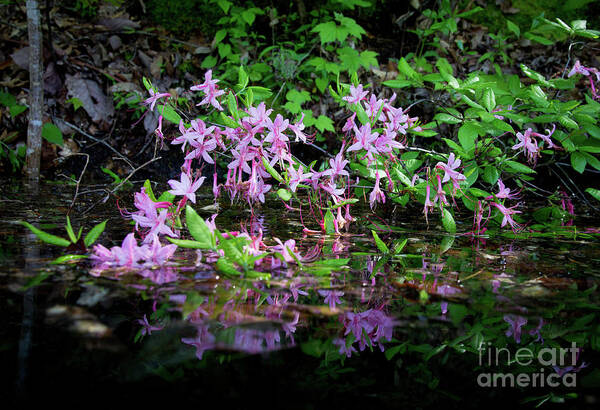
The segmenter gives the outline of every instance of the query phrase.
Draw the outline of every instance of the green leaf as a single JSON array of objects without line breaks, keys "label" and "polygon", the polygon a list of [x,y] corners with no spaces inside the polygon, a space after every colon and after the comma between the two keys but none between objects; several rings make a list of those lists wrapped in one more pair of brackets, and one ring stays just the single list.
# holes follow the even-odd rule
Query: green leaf
[{"label": "green leaf", "polygon": [[314,125],[319,131],[323,132],[327,130],[327,131],[334,132],[335,130],[334,128],[332,119],[326,116],[322,115],[320,115],[316,120],[314,124]]},{"label": "green leaf", "polygon": [[497,181],[500,175],[500,173],[499,169],[495,166],[486,166],[484,169],[483,180],[491,185],[495,184]]},{"label": "green leaf", "polygon": [[375,241],[375,243],[380,252],[381,252],[385,254],[391,253],[388,247],[380,238],[377,233],[373,230],[372,231],[372,235]]},{"label": "green leaf", "polygon": [[21,221],[20,223],[24,226],[30,229],[38,238],[44,242],[55,245],[59,246],[68,247],[71,243],[69,240],[47,233],[39,229],[27,222]]},{"label": "green leaf", "polygon": [[288,201],[291,199],[292,195],[292,194],[289,190],[281,188],[277,192],[278,196],[284,201]]},{"label": "green leaf", "polygon": [[230,1],[226,0],[218,0],[216,1],[218,5],[221,8],[225,14],[227,14],[232,4]]},{"label": "green leaf", "polygon": [[410,79],[415,80],[421,82],[421,77],[418,72],[413,69],[408,63],[404,57],[402,57],[398,63],[398,68],[400,72]]},{"label": "green leaf", "polygon": [[179,124],[182,119],[181,117],[170,104],[158,104],[158,112],[168,121],[174,124],[179,125]]},{"label": "green leaf", "polygon": [[584,155],[579,152],[575,151],[576,152],[572,152],[570,157],[572,166],[577,172],[582,173],[584,172],[587,162],[587,161]]},{"label": "green leaf", "polygon": [[335,232],[335,227],[334,222],[335,218],[331,210],[327,210],[324,219],[325,230],[327,234],[334,234]]},{"label": "green leaf", "polygon": [[475,148],[476,140],[478,136],[478,132],[479,128],[476,123],[472,121],[468,121],[461,126],[458,131],[458,138],[463,149],[468,152]]},{"label": "green leaf", "polygon": [[77,242],[77,238],[74,232],[70,221],[70,217],[68,216],[67,215],[66,220],[67,220],[66,229],[68,235],[72,243],[76,243]]},{"label": "green leaf", "polygon": [[456,232],[456,224],[452,215],[446,208],[443,208],[442,217],[442,222],[443,226],[446,231],[447,232],[453,234]]},{"label": "green leaf", "polygon": [[264,87],[256,86],[252,86],[247,88],[253,92],[254,97],[257,101],[262,101],[268,98],[272,95],[272,91],[269,89]]},{"label": "green leaf", "polygon": [[546,80],[546,78],[541,74],[531,69],[522,63],[520,66],[524,74],[530,78],[535,80],[541,84],[547,87],[553,88],[554,86],[553,84]]},{"label": "green leaf", "polygon": [[490,88],[485,88],[487,89],[484,89],[482,101],[483,105],[487,110],[488,112],[492,112],[492,110],[496,107],[496,103],[494,91]]},{"label": "green leaf", "polygon": [[242,274],[237,269],[233,263],[225,258],[222,257],[217,260],[216,267],[219,271],[227,275],[234,276],[239,276]]},{"label": "green leaf", "polygon": [[178,245],[176,246],[184,248],[201,249],[207,249],[206,247],[206,243],[192,240],[184,240],[172,238],[167,236],[166,239],[172,243]]},{"label": "green leaf", "polygon": [[275,168],[273,168],[265,157],[262,157],[262,159],[263,165],[269,174],[275,179],[279,182],[285,184],[285,182],[283,178]]},{"label": "green leaf", "polygon": [[391,88],[403,88],[411,86],[415,83],[414,82],[409,80],[396,79],[392,80],[384,81],[383,84],[384,85]]},{"label": "green leaf", "polygon": [[42,128],[42,137],[49,142],[57,145],[62,147],[64,142],[62,133],[59,128],[55,125],[51,123],[45,123]]},{"label": "green leaf", "polygon": [[518,39],[519,36],[520,38],[520,30],[519,26],[509,20],[506,20],[508,30],[514,33]]},{"label": "green leaf", "polygon": [[244,254],[238,238],[233,238],[225,239],[220,233],[216,233],[219,235],[219,248],[223,250],[226,257],[231,260],[237,263],[242,264]]},{"label": "green leaf", "polygon": [[229,92],[227,98],[227,103],[229,111],[232,117],[237,121],[241,120],[240,119],[237,102],[235,96],[233,92]]},{"label": "green leaf", "polygon": [[146,179],[143,185],[144,190],[145,192],[153,202],[157,202],[157,200],[153,192],[153,191],[150,179]]},{"label": "green leaf", "polygon": [[142,82],[143,80],[143,84],[147,91],[149,91],[153,89],[152,83],[145,77],[143,77]]},{"label": "green leaf", "polygon": [[509,160],[504,161],[504,162],[508,167],[511,170],[518,173],[534,173],[537,171],[535,171],[529,167],[521,163],[515,161]]},{"label": "green leaf", "polygon": [[113,184],[117,184],[121,182],[121,178],[111,170],[107,168],[101,167],[101,170],[108,175],[113,178]]},{"label": "green leaf", "polygon": [[214,239],[213,234],[210,229],[205,222],[196,212],[190,205],[186,205],[186,225],[190,233],[195,240],[199,243],[203,243],[206,249],[213,249]]},{"label": "green leaf", "polygon": [[104,230],[107,222],[107,220],[103,221],[104,222],[99,223],[92,228],[84,238],[84,243],[86,247],[88,247],[92,245],[98,238]]},{"label": "green leaf", "polygon": [[213,44],[218,44],[222,42],[226,36],[227,34],[227,30],[225,29],[219,29],[215,34],[214,41],[213,39]]},{"label": "green leaf", "polygon": [[12,118],[16,117],[17,116],[26,110],[27,110],[28,107],[24,105],[20,105],[16,104],[18,105],[13,105],[9,107],[9,112]]},{"label": "green leaf", "polygon": [[62,264],[82,259],[88,258],[88,255],[72,254],[68,254],[59,257],[52,261],[51,264]]},{"label": "green leaf", "polygon": [[249,78],[242,65],[239,67],[238,76],[238,85],[240,89],[244,89],[248,84],[249,80]]},{"label": "green leaf", "polygon": [[587,188],[585,191],[595,198],[596,200],[600,201],[600,190],[592,188]]},{"label": "green leaf", "polygon": [[458,124],[462,122],[463,121],[462,119],[449,114],[443,113],[439,113],[435,115],[434,120],[444,123],[451,124]]},{"label": "green leaf", "polygon": [[220,116],[225,126],[232,128],[239,128],[240,126],[237,122],[228,116],[223,112],[220,112]]}]

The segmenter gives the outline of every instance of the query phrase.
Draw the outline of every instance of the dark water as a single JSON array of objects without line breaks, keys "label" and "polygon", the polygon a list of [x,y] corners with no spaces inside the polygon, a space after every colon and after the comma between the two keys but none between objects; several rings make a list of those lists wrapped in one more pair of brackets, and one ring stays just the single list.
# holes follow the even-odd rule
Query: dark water
[{"label": "dark water", "polygon": [[[420,214],[399,210],[384,216],[391,230],[378,233],[390,248],[406,243],[400,252],[385,255],[376,249],[367,219],[356,222],[350,234],[339,237],[303,234],[296,216],[275,202],[255,211],[254,218],[243,207],[223,208],[215,222],[222,231],[261,226],[267,245],[276,245],[272,238],[295,239],[300,254],[309,260],[300,267],[292,263],[271,269],[270,258],[260,268],[273,276],[268,280],[223,276],[193,250],[178,250],[171,266],[152,269],[98,271],[87,261],[64,265],[49,264],[64,250],[41,242],[15,221],[27,220],[54,234],[66,236],[62,229],[75,190],[73,186],[43,185],[38,195],[27,194],[22,186],[5,181],[0,189],[0,303],[4,320],[0,329],[1,383],[8,404],[55,402],[71,406],[128,404],[251,407],[322,408],[328,406],[374,408],[416,407],[475,408],[492,405],[532,407],[596,408],[598,398],[600,333],[598,280],[600,273],[599,235],[575,233],[547,238],[484,238],[476,241],[466,236],[446,236],[434,224],[427,229]],[[75,229],[83,225],[85,230],[108,218],[107,230],[98,241],[107,246],[117,245],[133,227],[115,210],[115,197],[102,204],[99,187],[81,187],[82,193],[70,214]],[[577,232],[599,225],[592,220],[579,219]],[[131,207],[131,192],[120,193],[120,206]],[[196,204],[201,216],[208,218],[212,212],[200,210],[211,203],[209,199]],[[383,224],[378,218],[370,217],[372,223]]]}]

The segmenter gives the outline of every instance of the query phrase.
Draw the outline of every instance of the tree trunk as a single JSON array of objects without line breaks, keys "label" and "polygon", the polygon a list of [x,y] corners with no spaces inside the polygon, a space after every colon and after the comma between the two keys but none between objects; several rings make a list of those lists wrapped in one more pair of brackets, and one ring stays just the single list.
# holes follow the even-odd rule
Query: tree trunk
[{"label": "tree trunk", "polygon": [[29,109],[29,120],[27,140],[26,171],[28,177],[30,181],[36,181],[39,179],[40,169],[42,140],[41,138],[43,107],[42,49],[42,38],[39,5],[37,0],[27,0],[26,4],[28,23],[29,45],[29,62],[30,84]]}]

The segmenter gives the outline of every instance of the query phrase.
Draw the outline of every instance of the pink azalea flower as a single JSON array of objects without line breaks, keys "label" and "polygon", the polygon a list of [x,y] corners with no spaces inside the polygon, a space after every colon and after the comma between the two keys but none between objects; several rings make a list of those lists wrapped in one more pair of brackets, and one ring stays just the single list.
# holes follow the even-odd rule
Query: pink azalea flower
[{"label": "pink azalea flower", "polygon": [[444,172],[444,176],[441,183],[445,183],[452,180],[454,186],[457,187],[459,181],[466,180],[466,177],[461,173],[455,170],[461,165],[461,160],[455,158],[455,154],[451,153],[448,158],[447,164],[441,163],[443,162],[438,162],[435,167],[437,169],[442,169]]},{"label": "pink azalea flower", "polygon": [[521,316],[505,315],[504,320],[509,323],[510,327],[506,332],[507,337],[513,336],[516,343],[520,343],[522,330],[520,329],[527,323],[527,319]]},{"label": "pink azalea flower", "polygon": [[501,223],[501,227],[504,227],[508,223],[514,231],[519,229],[521,226],[512,219],[512,215],[522,212],[514,209],[516,206],[511,207],[507,208],[503,205],[495,202],[491,202],[491,205],[496,207],[503,215],[503,219]]},{"label": "pink azalea flower", "polygon": [[138,319],[137,322],[143,326],[142,329],[141,334],[144,335],[151,335],[152,331],[159,331],[163,329],[163,327],[161,326],[153,326],[149,324],[146,314],[145,316],[145,313],[143,319]]},{"label": "pink azalea flower", "polygon": [[167,191],[173,195],[179,195],[188,198],[192,203],[196,203],[196,197],[195,193],[203,183],[205,179],[204,176],[197,179],[196,181],[192,182],[191,178],[185,173],[181,173],[181,181],[173,180],[169,180],[168,183],[172,189]]},{"label": "pink azalea flower", "polygon": [[353,104],[357,103],[360,101],[364,100],[368,93],[368,91],[363,91],[363,86],[360,84],[356,87],[353,85],[350,86],[350,95],[342,98],[343,100],[349,102],[347,103]]},{"label": "pink azalea flower", "polygon": [[299,184],[308,179],[312,176],[312,172],[304,173],[303,170],[303,166],[300,164],[298,170],[296,170],[290,161],[290,165],[287,169],[288,174],[290,179],[289,184],[291,192],[296,192],[298,184]]},{"label": "pink azalea flower", "polygon": [[374,187],[369,196],[369,200],[371,209],[374,207],[376,202],[386,203],[385,202],[385,194],[381,190],[379,185],[380,183],[380,176],[379,172],[377,172],[376,179]]},{"label": "pink azalea flower", "polygon": [[157,93],[152,89],[150,89],[149,92],[151,96],[142,103],[145,105],[150,105],[150,111],[153,111],[155,105],[159,98],[170,97],[170,93]]},{"label": "pink azalea flower", "polygon": [[153,264],[158,265],[162,265],[173,255],[177,248],[177,245],[173,244],[162,246],[158,237],[155,233],[151,238],[152,243],[149,249],[150,259]]},{"label": "pink azalea flower", "polygon": [[345,339],[340,338],[336,338],[338,339],[333,340],[333,344],[337,346],[339,346],[339,353],[342,355],[346,355],[347,358],[351,357],[353,352],[357,354],[357,351],[355,347],[351,344],[348,345]]},{"label": "pink azalea flower", "polygon": [[589,69],[581,65],[580,61],[578,60],[577,59],[573,67],[569,73],[568,73],[567,77],[570,77],[576,74],[580,74],[585,76],[589,76],[591,74],[590,73]]},{"label": "pink azalea flower", "polygon": [[338,304],[342,303],[340,297],[344,295],[344,292],[332,290],[319,290],[318,292],[320,295],[325,297],[324,302],[328,304],[331,310],[335,310],[336,306],[336,304]]},{"label": "pink azalea flower", "polygon": [[222,90],[218,90],[216,84],[220,80],[212,80],[212,70],[208,70],[205,74],[205,82],[199,85],[192,86],[189,90],[196,91],[201,91],[205,94],[205,98],[199,103],[196,105],[204,105],[209,104],[221,112],[223,109],[216,98],[226,93]]},{"label": "pink azalea flower", "polygon": [[334,159],[329,159],[330,168],[324,171],[321,175],[328,176],[334,178],[338,176],[349,176],[349,172],[345,170],[345,166],[350,162],[344,159],[343,152],[343,145],[342,148],[339,152]]}]

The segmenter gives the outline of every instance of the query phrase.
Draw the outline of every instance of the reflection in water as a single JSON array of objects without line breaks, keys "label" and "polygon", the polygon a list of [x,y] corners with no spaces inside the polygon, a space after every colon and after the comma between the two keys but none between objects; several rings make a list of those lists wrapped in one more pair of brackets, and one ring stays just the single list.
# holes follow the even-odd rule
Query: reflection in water
[{"label": "reflection in water", "polygon": [[[269,255],[254,264],[255,272],[271,274],[270,279],[219,272],[214,266],[221,256],[218,252],[191,250],[173,252],[170,244],[152,237],[143,243],[132,234],[114,246],[97,248],[92,261],[74,265],[31,269],[25,282],[14,269],[16,257],[2,263],[13,272],[2,292],[6,310],[18,308],[20,322],[4,346],[13,346],[15,380],[26,380],[28,366],[36,366],[35,357],[51,357],[43,351],[47,339],[69,315],[95,319],[66,327],[68,341],[110,331],[126,343],[139,368],[114,355],[112,367],[128,364],[123,373],[138,371],[140,379],[153,377],[194,380],[202,369],[231,369],[230,362],[243,367],[246,355],[265,354],[264,358],[294,357],[303,367],[303,378],[311,381],[315,389],[339,389],[347,394],[390,391],[406,400],[417,390],[420,400],[475,394],[487,399],[492,390],[478,389],[477,374],[484,372],[516,375],[527,372],[577,376],[578,387],[560,390],[518,390],[502,393],[523,397],[577,392],[580,397],[597,395],[593,390],[584,390],[597,380],[599,297],[596,287],[600,271],[596,239],[574,240],[516,240],[501,243],[493,238],[447,237],[405,229],[399,233],[379,233],[391,250],[388,254],[377,251],[368,231],[363,235],[335,237],[304,235],[278,214],[257,214],[225,235],[250,239],[245,249],[253,256],[267,251]],[[479,362],[480,354],[506,348],[513,355],[521,348],[530,349],[534,358],[545,348],[568,348],[576,342],[576,356],[561,363],[531,362],[529,369],[512,360],[491,365]],[[40,243],[32,239],[26,247],[11,245],[4,236],[0,241],[3,251],[18,255]],[[31,312],[40,307],[47,317],[43,324],[30,320]],[[86,340],[85,353],[77,358],[98,355],[99,348]],[[72,363],[71,352],[58,350],[57,361]],[[23,291],[32,274],[44,273],[36,284]],[[208,217],[209,228],[234,222]],[[48,260],[58,256],[45,247],[38,251]],[[107,236],[122,238],[118,224]],[[38,356],[29,355],[25,347],[38,346]],[[21,232],[10,224],[5,230],[10,236]],[[62,306],[61,321],[55,319],[55,306]],[[140,343],[132,343],[137,332]],[[38,263],[39,257],[27,256]]]}]

